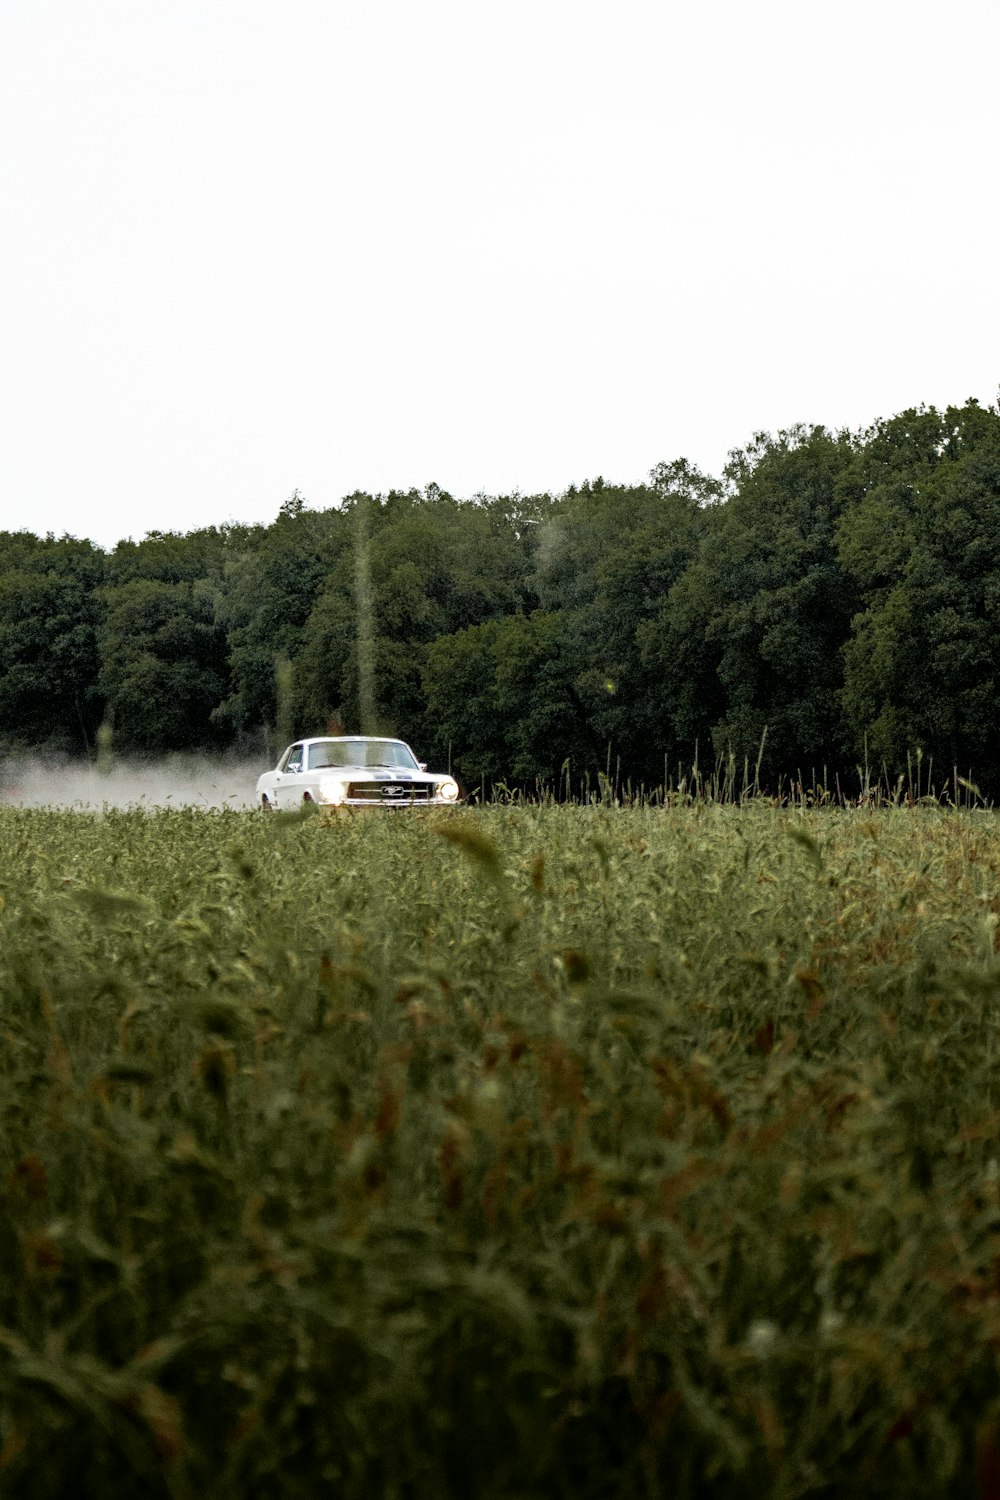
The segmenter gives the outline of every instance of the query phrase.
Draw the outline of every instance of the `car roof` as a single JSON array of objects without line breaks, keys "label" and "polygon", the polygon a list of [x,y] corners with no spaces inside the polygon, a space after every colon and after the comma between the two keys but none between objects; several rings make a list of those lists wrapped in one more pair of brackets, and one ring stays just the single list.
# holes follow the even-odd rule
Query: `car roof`
[{"label": "car roof", "polygon": [[296,744],[309,745],[315,743],[372,742],[391,743],[407,743],[396,737],[357,735],[347,735],[343,736],[319,736],[309,737],[292,743]]}]

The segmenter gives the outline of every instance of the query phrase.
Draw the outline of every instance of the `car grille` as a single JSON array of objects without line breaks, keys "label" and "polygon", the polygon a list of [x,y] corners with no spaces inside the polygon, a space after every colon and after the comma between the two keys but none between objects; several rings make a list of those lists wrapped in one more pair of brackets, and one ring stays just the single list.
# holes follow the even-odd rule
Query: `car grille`
[{"label": "car grille", "polygon": [[389,805],[396,805],[429,800],[434,795],[434,784],[430,782],[369,782],[349,783],[347,789],[347,800],[383,802]]}]

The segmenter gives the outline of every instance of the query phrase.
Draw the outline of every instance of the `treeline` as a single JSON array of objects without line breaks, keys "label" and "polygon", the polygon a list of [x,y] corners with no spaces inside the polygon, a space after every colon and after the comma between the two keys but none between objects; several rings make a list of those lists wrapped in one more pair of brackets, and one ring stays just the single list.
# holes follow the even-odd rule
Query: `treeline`
[{"label": "treeline", "polygon": [[447,756],[464,783],[559,781],[568,762],[574,785],[588,772],[655,786],[695,759],[760,762],[761,778],[850,775],[863,759],[889,778],[933,761],[939,783],[957,770],[996,796],[1000,664],[1000,413],[971,401],[959,408],[909,410],[858,435],[815,427],[759,436],[713,480],[683,461],[658,466],[643,485],[622,487],[596,479],[561,494],[455,499],[439,489],[350,496],[337,508],[315,512],[293,495],[270,526],[228,525],[122,543],[108,553],[81,539],[0,532],[0,750],[45,745],[93,756],[102,740],[124,754],[233,747],[273,751],[301,732],[397,732],[439,765]]}]

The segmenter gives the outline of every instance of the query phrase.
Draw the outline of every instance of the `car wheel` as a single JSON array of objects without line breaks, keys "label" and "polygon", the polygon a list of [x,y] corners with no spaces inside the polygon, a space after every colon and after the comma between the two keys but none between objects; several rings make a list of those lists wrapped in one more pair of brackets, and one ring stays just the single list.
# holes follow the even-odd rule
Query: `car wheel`
[{"label": "car wheel", "polygon": [[261,809],[263,813],[268,814],[273,813],[275,809],[265,794],[261,800]]}]

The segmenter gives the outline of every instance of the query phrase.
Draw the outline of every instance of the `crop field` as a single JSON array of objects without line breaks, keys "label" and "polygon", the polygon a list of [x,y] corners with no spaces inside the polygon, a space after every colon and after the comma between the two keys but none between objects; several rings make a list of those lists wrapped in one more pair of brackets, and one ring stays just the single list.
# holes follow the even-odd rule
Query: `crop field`
[{"label": "crop field", "polygon": [[341,1497],[345,1500],[596,1500],[600,1497],[1000,1496],[1000,819],[991,812],[896,808],[800,811],[756,805],[643,808],[547,806],[332,820],[231,811],[0,811],[0,1493],[14,1497]]}]

